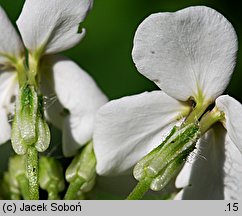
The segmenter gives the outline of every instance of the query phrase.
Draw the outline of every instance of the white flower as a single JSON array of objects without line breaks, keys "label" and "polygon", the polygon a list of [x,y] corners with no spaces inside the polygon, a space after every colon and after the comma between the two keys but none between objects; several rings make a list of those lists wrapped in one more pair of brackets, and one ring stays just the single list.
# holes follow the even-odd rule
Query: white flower
[{"label": "white flower", "polygon": [[[72,155],[81,146],[88,142],[92,136],[94,116],[97,109],[107,101],[107,99],[96,85],[92,78],[72,61],[63,57],[53,55],[76,45],[83,37],[85,33],[84,29],[78,34],[79,23],[83,21],[93,4],[93,0],[26,0],[17,23],[22,39],[18,36],[17,32],[13,27],[4,11],[0,7],[0,18],[1,22],[0,29],[0,120],[0,144],[10,139],[10,134],[11,128],[8,122],[8,115],[13,113],[14,107],[14,99],[18,90],[18,79],[21,86],[26,74],[25,46],[28,51],[28,62],[29,72],[34,77],[36,74],[41,88],[47,97],[54,94],[56,95],[58,100],[46,110],[48,118],[54,125],[63,130],[63,151],[66,156]],[[68,109],[69,113],[63,117],[63,108]]]},{"label": "white flower", "polygon": [[[145,19],[138,28],[135,35],[132,55],[138,71],[156,83],[162,91],[155,91],[127,97],[112,101],[103,106],[98,112],[94,133],[94,148],[97,159],[97,172],[102,175],[116,175],[127,171],[151,150],[159,145],[173,126],[184,122],[196,122],[205,112],[211,104],[215,103],[215,108],[209,113],[207,117],[217,114],[224,114],[224,118],[215,119],[211,117],[210,122],[221,120],[224,128],[218,123],[203,136],[197,144],[198,150],[196,160],[191,158],[179,175],[176,182],[177,187],[184,188],[179,195],[180,198],[193,199],[242,199],[242,155],[242,105],[230,96],[220,96],[228,84],[235,65],[237,46],[237,39],[236,34],[232,26],[221,14],[210,8],[202,6],[197,7],[191,7],[172,13],[160,13],[154,14]],[[191,100],[196,103],[195,109],[191,105]]]}]

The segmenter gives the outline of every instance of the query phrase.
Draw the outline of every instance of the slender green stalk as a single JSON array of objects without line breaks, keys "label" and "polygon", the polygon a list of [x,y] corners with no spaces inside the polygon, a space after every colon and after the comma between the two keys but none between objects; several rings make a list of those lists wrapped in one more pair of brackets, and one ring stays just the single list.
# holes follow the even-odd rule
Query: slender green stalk
[{"label": "slender green stalk", "polygon": [[27,151],[27,174],[29,186],[29,199],[32,200],[38,200],[39,198],[39,169],[38,156],[38,152],[35,148],[34,146],[30,146]]},{"label": "slender green stalk", "polygon": [[219,121],[223,121],[224,119],[224,113],[218,110],[216,106],[212,111],[206,113],[202,118],[200,122],[200,130],[202,135],[206,133],[212,126],[214,124]]},{"label": "slender green stalk", "polygon": [[142,199],[142,198],[148,190],[149,190],[152,179],[150,178],[146,178],[138,182],[138,184],[136,186],[126,199],[129,200],[138,200]]},{"label": "slender green stalk", "polygon": [[29,192],[28,181],[26,177],[22,175],[21,175],[17,177],[17,180],[20,188],[21,194],[24,200],[28,200],[29,198]]},{"label": "slender green stalk", "polygon": [[209,105],[209,103],[204,103],[206,104],[197,104],[193,111],[190,113],[183,125],[184,126],[189,125],[187,124],[193,123],[199,120],[200,117],[202,116]]},{"label": "slender green stalk", "polygon": [[77,193],[80,189],[81,187],[85,182],[85,180],[80,178],[76,178],[73,182],[71,182],[69,186],[65,195],[64,200],[74,200],[76,198],[77,194]]},{"label": "slender green stalk", "polygon": [[26,83],[27,79],[26,69],[25,64],[25,60],[23,59],[18,59],[20,60],[15,60],[14,63],[15,63],[15,67],[18,73],[18,77],[19,85],[20,87],[24,85]]}]

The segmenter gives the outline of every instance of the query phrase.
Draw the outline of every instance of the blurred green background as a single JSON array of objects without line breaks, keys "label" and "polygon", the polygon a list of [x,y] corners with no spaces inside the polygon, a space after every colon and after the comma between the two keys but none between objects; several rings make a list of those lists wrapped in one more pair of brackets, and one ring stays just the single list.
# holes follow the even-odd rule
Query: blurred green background
[{"label": "blurred green background", "polygon": [[[93,9],[89,14],[82,26],[86,28],[87,32],[86,36],[79,45],[64,53],[73,59],[93,77],[101,88],[107,95],[111,99],[118,98],[124,96],[152,90],[157,88],[153,83],[138,73],[132,61],[131,54],[134,34],[139,24],[145,18],[152,13],[169,11],[172,12],[189,6],[200,5],[205,5],[213,8],[222,13],[233,25],[237,33],[240,42],[242,38],[242,17],[240,1],[230,0],[140,0],[94,0],[94,5]],[[240,47],[238,57],[237,66],[231,82],[226,92],[237,99],[242,102],[241,83],[242,85],[242,43],[239,43]],[[0,3],[14,23],[17,19],[21,11],[24,0],[0,0]]]},{"label": "blurred green background", "polygon": [[[157,86],[137,72],[131,57],[131,52],[133,44],[133,37],[138,26],[146,17],[152,13],[160,12],[175,11],[189,6],[204,5],[211,7],[222,13],[233,25],[238,35],[240,49],[239,47],[237,65],[231,81],[226,93],[234,97],[242,103],[242,43],[240,43],[242,38],[242,17],[240,1],[230,0],[162,0],[95,0],[93,9],[90,13],[85,21],[82,25],[87,31],[86,36],[79,45],[64,53],[74,60],[94,78],[100,87],[106,94],[111,99],[119,98],[123,96],[135,94],[156,89],[158,89]],[[4,8],[14,25],[21,11],[24,0],[0,0],[0,5]],[[0,147],[1,154],[0,173],[6,167],[11,146],[8,144]]]}]

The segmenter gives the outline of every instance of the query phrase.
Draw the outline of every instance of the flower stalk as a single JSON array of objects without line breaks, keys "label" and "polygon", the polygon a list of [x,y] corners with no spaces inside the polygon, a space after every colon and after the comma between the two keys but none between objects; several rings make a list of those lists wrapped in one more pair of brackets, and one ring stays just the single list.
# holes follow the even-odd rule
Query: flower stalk
[{"label": "flower stalk", "polygon": [[71,182],[69,186],[65,195],[64,200],[72,200],[76,199],[76,197],[77,193],[86,181],[84,181],[86,180],[81,178],[77,178],[72,182]]},{"label": "flower stalk", "polygon": [[142,199],[142,198],[149,189],[150,187],[151,181],[152,183],[152,178],[146,178],[142,180],[138,182],[138,183],[131,193],[129,195],[127,198],[127,200],[138,200]]},{"label": "flower stalk", "polygon": [[27,151],[27,174],[29,185],[29,199],[32,200],[38,200],[39,198],[39,167],[38,156],[38,152],[34,146],[30,146]]}]

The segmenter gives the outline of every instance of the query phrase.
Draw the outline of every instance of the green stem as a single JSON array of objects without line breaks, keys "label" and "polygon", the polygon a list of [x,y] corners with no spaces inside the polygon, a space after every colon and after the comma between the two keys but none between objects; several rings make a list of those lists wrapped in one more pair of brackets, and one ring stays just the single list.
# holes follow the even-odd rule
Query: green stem
[{"label": "green stem", "polygon": [[29,198],[29,191],[28,182],[27,178],[23,175],[21,175],[17,177],[17,179],[20,189],[22,196],[24,200],[28,200]]},{"label": "green stem", "polygon": [[15,67],[17,71],[18,75],[18,79],[20,87],[24,85],[26,83],[27,77],[26,70],[24,62],[24,59],[22,59],[15,62]]},{"label": "green stem", "polygon": [[29,85],[30,84],[35,86],[35,87],[37,86],[36,77],[38,73],[39,63],[39,57],[33,56],[30,54],[28,57],[29,63],[28,78]]},{"label": "green stem", "polygon": [[78,190],[80,190],[81,186],[85,183],[85,180],[81,178],[77,178],[72,182],[71,182],[69,186],[65,195],[64,200],[74,200],[76,197]]},{"label": "green stem", "polygon": [[38,152],[35,148],[34,146],[30,146],[27,151],[27,174],[29,186],[29,199],[32,200],[38,200],[39,198],[39,169],[38,156]]},{"label": "green stem", "polygon": [[187,118],[183,125],[184,126],[189,125],[187,124],[193,123],[199,120],[200,117],[202,116],[209,105],[211,103],[197,103],[197,104],[193,110]]},{"label": "green stem", "polygon": [[142,198],[148,190],[149,190],[152,179],[150,178],[146,178],[138,182],[138,184],[136,186],[126,199],[129,200],[138,200],[142,199]]},{"label": "green stem", "polygon": [[214,124],[219,121],[222,121],[224,118],[224,113],[219,111],[216,107],[211,111],[206,113],[202,118],[200,122],[200,129],[201,135],[205,134],[211,127]]}]

